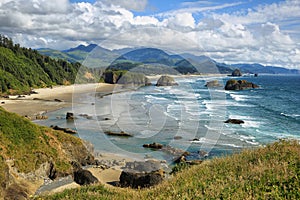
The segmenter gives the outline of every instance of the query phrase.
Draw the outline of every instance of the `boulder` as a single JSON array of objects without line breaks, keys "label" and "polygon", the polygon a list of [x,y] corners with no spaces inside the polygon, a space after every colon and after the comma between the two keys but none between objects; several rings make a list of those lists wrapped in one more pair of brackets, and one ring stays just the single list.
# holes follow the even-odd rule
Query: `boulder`
[{"label": "boulder", "polygon": [[224,122],[225,123],[238,124],[242,124],[245,122],[243,120],[235,119],[229,119]]},{"label": "boulder", "polygon": [[78,132],[69,128],[65,128],[57,126],[55,126],[51,125],[50,127],[55,130],[59,130],[64,132],[67,133],[71,134],[75,134]]},{"label": "boulder", "polygon": [[82,169],[80,169],[74,172],[74,180],[77,184],[82,185],[86,185],[93,184],[98,182],[98,180],[95,176],[94,177],[90,171]]},{"label": "boulder", "polygon": [[250,89],[259,88],[259,86],[251,82],[249,82],[245,80],[237,80],[231,79],[227,81],[225,86],[225,90],[241,90]]},{"label": "boulder", "polygon": [[162,168],[161,161],[149,160],[145,162],[137,162],[139,161],[132,162],[128,162],[124,168],[120,176],[120,181],[119,183],[121,187],[143,188],[153,186],[158,184],[162,182],[164,178],[165,174],[165,172]]},{"label": "boulder", "polygon": [[120,176],[120,183],[119,183],[121,187],[141,188],[150,187],[158,184],[162,182],[164,178],[163,176],[163,172],[161,171],[146,173],[139,173],[127,171],[122,171],[121,175]]},{"label": "boulder", "polygon": [[133,135],[125,132],[123,131],[119,132],[105,131],[104,133],[107,135],[113,136],[128,137],[133,137]]},{"label": "boulder", "polygon": [[218,87],[222,86],[219,82],[218,80],[214,80],[212,81],[208,81],[205,86],[208,87]]},{"label": "boulder", "polygon": [[75,119],[74,114],[75,113],[67,112],[66,117],[67,120],[74,120]]},{"label": "boulder", "polygon": [[177,83],[176,83],[173,77],[167,76],[161,76],[158,80],[156,84],[156,86],[174,86],[179,84]]},{"label": "boulder", "polygon": [[155,143],[155,142],[151,144],[144,144],[143,147],[146,148],[158,149],[162,149],[163,147],[163,145],[158,143]]},{"label": "boulder", "polygon": [[242,74],[240,70],[238,69],[236,69],[233,71],[231,76],[242,76]]}]

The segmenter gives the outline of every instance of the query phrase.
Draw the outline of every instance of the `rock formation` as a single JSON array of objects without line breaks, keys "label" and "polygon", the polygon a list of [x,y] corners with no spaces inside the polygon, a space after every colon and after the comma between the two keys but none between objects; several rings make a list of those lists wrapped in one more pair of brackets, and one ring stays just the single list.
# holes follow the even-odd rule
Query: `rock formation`
[{"label": "rock formation", "polygon": [[245,80],[237,80],[231,79],[226,82],[225,90],[243,90],[248,89],[259,88],[259,86],[251,82],[249,82]]},{"label": "rock formation", "polygon": [[67,120],[74,120],[75,119],[74,114],[75,113],[67,112],[66,117]]},{"label": "rock formation", "polygon": [[167,76],[161,76],[158,80],[156,84],[156,86],[174,86],[179,84],[177,83],[176,83],[173,77]]},{"label": "rock formation", "polygon": [[104,77],[104,81],[105,83],[114,84],[125,84],[142,85],[144,86],[151,85],[151,81],[145,75],[140,73],[136,73],[124,71],[106,71],[103,76]]},{"label": "rock formation", "polygon": [[242,76],[242,74],[240,70],[238,69],[236,69],[232,72],[231,76]]},{"label": "rock formation", "polygon": [[145,162],[128,162],[124,168],[120,176],[120,181],[119,183],[121,187],[143,188],[153,186],[158,184],[162,182],[164,178],[165,174],[165,172],[160,162],[160,161],[149,160]]},{"label": "rock formation", "polygon": [[71,134],[75,134],[78,132],[69,128],[65,128],[57,126],[52,126],[54,125],[50,126],[52,129],[57,130],[63,131],[63,132]]},{"label": "rock formation", "polygon": [[119,132],[105,131],[104,133],[107,135],[113,136],[128,137],[132,137],[134,136],[130,134],[123,131]]},{"label": "rock formation", "polygon": [[82,169],[78,169],[80,170],[74,172],[74,180],[77,184],[82,185],[87,185],[91,184],[99,182],[98,181],[98,180],[95,176],[94,177],[90,171]]},{"label": "rock formation", "polygon": [[218,87],[222,86],[219,82],[218,80],[214,80],[212,81],[208,81],[205,86],[208,87]]},{"label": "rock formation", "polygon": [[242,124],[245,122],[243,120],[235,119],[229,119],[224,122],[225,123],[238,124]]}]

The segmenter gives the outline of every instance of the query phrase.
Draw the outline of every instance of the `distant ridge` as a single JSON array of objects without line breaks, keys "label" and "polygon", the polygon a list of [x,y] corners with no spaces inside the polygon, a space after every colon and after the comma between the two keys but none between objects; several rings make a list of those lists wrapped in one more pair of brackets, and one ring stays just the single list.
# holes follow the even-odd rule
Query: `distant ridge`
[{"label": "distant ridge", "polygon": [[95,44],[91,44],[87,46],[83,45],[80,45],[74,48],[66,49],[68,50],[64,50],[61,52],[69,53],[67,52],[78,51],[90,52],[95,48],[99,46]]},{"label": "distant ridge", "polygon": [[[234,69],[239,68],[244,74],[250,73],[255,74],[255,73],[278,74],[300,74],[300,71],[296,69],[288,69],[283,67],[271,66],[264,66],[260,64],[249,64],[245,63],[231,64],[219,63],[209,57],[203,55],[197,56],[189,53],[185,53],[178,55],[169,54],[162,50],[157,48],[151,48],[147,47],[139,48],[127,48],[115,50],[109,50],[94,44],[86,45],[82,45],[62,51],[46,49],[39,49],[40,53],[56,58],[65,59],[71,62],[82,62],[88,60],[87,67],[113,67],[119,69],[129,70],[138,66],[143,67],[148,66],[147,73],[155,72],[154,74],[166,72],[166,67],[171,67],[179,73],[185,74],[190,73],[217,73],[230,74]],[[95,53],[94,57],[87,59],[91,52]],[[155,66],[161,68],[156,70]]]}]

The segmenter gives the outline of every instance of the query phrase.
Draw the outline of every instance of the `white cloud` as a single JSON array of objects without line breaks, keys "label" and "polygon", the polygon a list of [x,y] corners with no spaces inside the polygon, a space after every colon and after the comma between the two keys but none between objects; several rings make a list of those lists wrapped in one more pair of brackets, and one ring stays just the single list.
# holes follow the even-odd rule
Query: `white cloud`
[{"label": "white cloud", "polygon": [[[94,3],[71,3],[67,0],[48,1],[44,0],[0,0],[0,33],[7,35],[22,45],[33,48],[48,47],[56,49],[64,49],[76,46],[81,43],[98,43],[107,45],[107,47],[148,46],[161,48],[175,52],[185,52],[189,51],[198,54],[204,54],[217,60],[231,63],[242,62],[255,62],[272,65],[280,65],[300,68],[300,59],[299,55],[300,43],[299,24],[300,12],[300,1],[289,0],[275,4],[268,4],[247,10],[233,13],[216,13],[217,10],[242,4],[240,2],[229,4],[218,4],[207,1],[186,2],[180,9],[162,13],[157,15],[140,16],[134,14],[131,10],[143,10],[147,5],[148,1],[99,0]],[[199,20],[194,17],[201,12],[204,17]]]},{"label": "white cloud", "polygon": [[143,11],[146,7],[148,3],[148,0],[98,0],[106,4],[110,5],[114,5],[119,6],[126,9],[136,11]]}]

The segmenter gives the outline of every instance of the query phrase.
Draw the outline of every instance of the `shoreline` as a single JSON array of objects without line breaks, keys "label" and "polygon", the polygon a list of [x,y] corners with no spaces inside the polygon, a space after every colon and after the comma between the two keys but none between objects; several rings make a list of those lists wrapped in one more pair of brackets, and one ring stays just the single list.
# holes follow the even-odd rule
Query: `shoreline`
[{"label": "shoreline", "polygon": [[[99,83],[90,83],[86,84],[76,84],[65,86],[56,86],[52,88],[39,88],[34,90],[37,94],[25,95],[9,96],[9,98],[0,98],[1,106],[6,110],[10,112],[15,113],[33,120],[37,119],[37,117],[45,115],[46,113],[58,110],[72,106],[72,104],[80,104],[81,102],[75,99],[81,95],[94,92],[103,93],[103,96],[109,95],[113,93],[123,92],[128,90],[122,86],[117,84]],[[202,74],[196,75],[190,74],[192,75],[167,75],[175,78],[202,77],[226,77],[228,74]],[[146,76],[152,81],[156,81],[163,75],[154,75],[152,76]]]},{"label": "shoreline", "polygon": [[108,84],[104,83],[92,83],[94,84],[89,84],[62,86],[58,86],[51,88],[43,88],[35,89],[36,94],[15,96],[9,96],[9,98],[5,98],[1,99],[1,106],[9,112],[15,113],[33,120],[37,119],[38,116],[42,116],[49,112],[50,112],[73,106],[71,105],[81,103],[76,100],[75,96],[80,95],[87,93],[96,92],[107,94],[110,94],[119,89],[117,85]]}]

